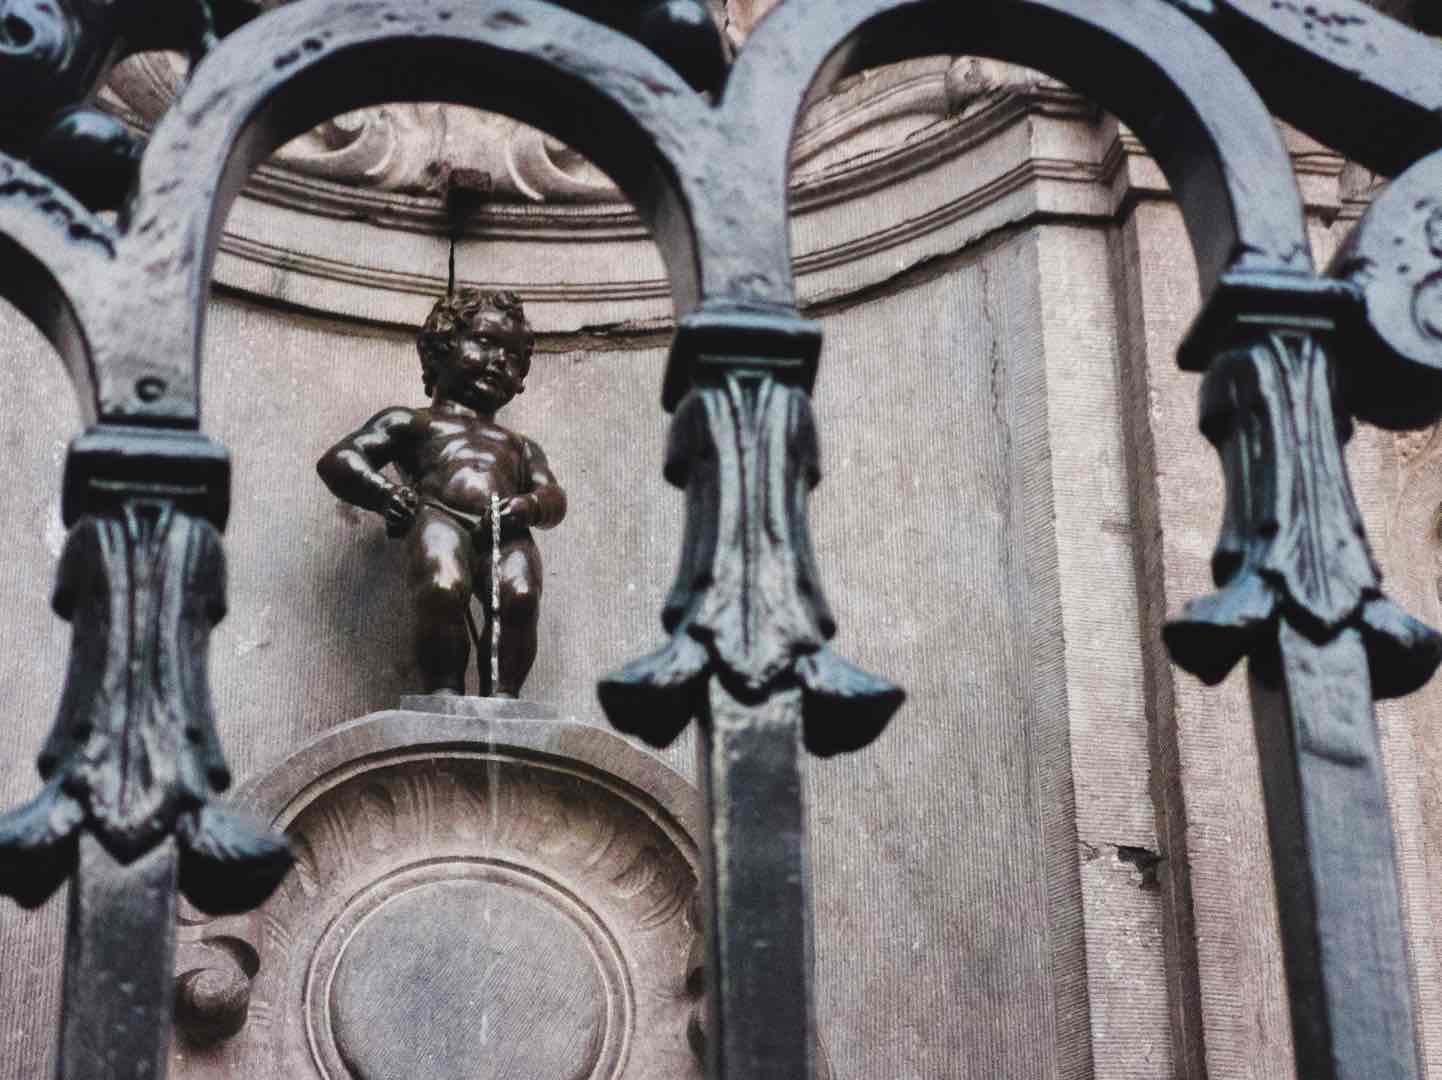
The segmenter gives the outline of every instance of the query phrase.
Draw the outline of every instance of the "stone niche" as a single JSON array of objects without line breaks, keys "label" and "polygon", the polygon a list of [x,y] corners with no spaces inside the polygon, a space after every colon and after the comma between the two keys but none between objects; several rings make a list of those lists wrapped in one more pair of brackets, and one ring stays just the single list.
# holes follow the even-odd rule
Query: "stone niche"
[{"label": "stone niche", "polygon": [[[655,646],[656,618],[681,535],[679,499],[666,496],[658,461],[665,421],[654,401],[670,327],[670,296],[654,245],[620,194],[566,149],[501,117],[426,103],[381,106],[317,129],[256,173],[225,224],[207,347],[207,428],[236,454],[236,509],[227,538],[233,602],[212,667],[218,707],[237,774],[259,770],[239,798],[293,838],[300,865],[275,898],[252,917],[184,921],[178,958],[176,1080],[404,1080],[699,1077],[704,1038],[698,882],[699,794],[671,767],[595,726],[594,677]],[[433,163],[490,172],[497,186],[457,248],[459,283],[518,289],[543,342],[514,422],[547,446],[575,500],[565,527],[543,537],[548,583],[533,690],[559,710],[440,716],[431,701],[330,726],[393,700],[408,684],[392,561],[379,526],[326,497],[311,464],[349,423],[417,392],[413,332],[446,282],[446,217],[425,170]],[[1033,103],[1089,125],[1095,110],[1027,72],[963,58],[935,57],[856,77],[812,109],[795,144],[799,274],[808,303],[841,302],[996,227],[1019,209],[961,196],[950,174],[966,148],[986,144],[985,169],[1004,174],[1026,160],[1024,146],[994,147],[989,131],[1015,132]],[[167,60],[141,57],[108,90],[136,124],[153,123],[175,89]],[[858,920],[830,916],[818,903],[819,954],[833,965],[914,962],[896,949],[853,949],[854,940],[885,940]],[[823,990],[818,1021],[839,1068],[861,1051],[861,1027]],[[654,469],[601,470],[596,462],[635,455],[650,437],[658,455]],[[851,864],[885,873],[869,849]],[[668,760],[685,771],[689,739]],[[864,840],[870,829],[851,827],[836,836]],[[822,867],[841,857],[821,848]]]},{"label": "stone niche", "polygon": [[184,920],[178,954],[177,1034],[171,1067],[177,1080],[246,1077],[252,1080],[608,1080],[699,1077],[701,983],[697,904],[699,795],[663,763],[602,730],[560,721],[546,709],[525,703],[468,699],[470,716],[434,712],[435,699],[416,698],[329,731],[245,787],[239,801],[289,834],[299,860],[287,883],[260,911],[243,917]]}]

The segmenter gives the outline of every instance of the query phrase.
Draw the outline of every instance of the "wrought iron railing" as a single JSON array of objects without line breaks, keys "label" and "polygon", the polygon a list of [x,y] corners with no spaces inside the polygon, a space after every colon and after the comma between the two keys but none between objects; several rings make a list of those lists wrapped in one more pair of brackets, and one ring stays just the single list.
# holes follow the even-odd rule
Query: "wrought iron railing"
[{"label": "wrought iron railing", "polygon": [[[1442,236],[1442,47],[1353,0],[786,0],[758,25],[727,71],[677,45],[692,84],[639,40],[544,0],[302,0],[244,21],[236,2],[88,5],[7,0],[0,7],[0,146],[0,290],[45,332],[68,363],[92,427],[72,445],[64,482],[65,547],[54,606],[75,625],[72,665],[37,799],[0,822],[0,889],[32,905],[72,878],[58,1075],[66,1080],[164,1076],[170,1027],[176,889],[207,911],[259,902],[288,865],[283,842],[228,815],[211,800],[229,781],[210,718],[204,643],[224,608],[221,539],[228,503],[226,453],[200,433],[199,368],[216,233],[247,174],[285,140],[342,111],[391,100],[445,100],[509,113],[569,142],[616,179],[649,226],[668,267],[678,323],[662,400],[676,414],[666,477],[687,494],[682,570],[666,610],[667,646],[601,682],[600,699],[616,724],[662,746],[695,718],[702,728],[711,815],[708,944],[710,1076],[735,1080],[813,1075],[809,932],[800,756],[859,750],[884,727],[903,695],[826,648],[834,626],[817,584],[804,503],[819,478],[809,395],[822,345],[821,328],[798,313],[788,237],[787,175],[794,124],[806,101],[858,68],[930,53],[979,53],[1042,69],[1090,95],[1132,127],[1169,177],[1191,237],[1205,300],[1180,362],[1205,374],[1201,425],[1225,464],[1229,509],[1214,565],[1219,587],[1166,629],[1174,660],[1210,682],[1249,659],[1300,1074],[1310,1079],[1399,1080],[1420,1076],[1393,844],[1372,702],[1422,685],[1442,658],[1440,639],[1383,596],[1341,457],[1353,416],[1388,426],[1422,426],[1442,415],[1442,332],[1415,311],[1425,281],[1380,256],[1395,236]],[[1272,114],[1398,181],[1364,219],[1329,274],[1314,268],[1295,181]],[[197,61],[188,83],[145,147],[83,102],[119,52],[178,44]]]}]

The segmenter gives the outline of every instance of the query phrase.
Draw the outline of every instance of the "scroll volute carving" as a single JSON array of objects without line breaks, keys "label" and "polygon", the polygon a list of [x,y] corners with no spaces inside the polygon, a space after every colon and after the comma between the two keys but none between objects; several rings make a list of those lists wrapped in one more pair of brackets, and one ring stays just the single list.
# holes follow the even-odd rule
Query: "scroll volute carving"
[{"label": "scroll volute carving", "polygon": [[[338,183],[414,195],[441,195],[452,172],[463,167],[488,173],[498,199],[541,202],[618,202],[622,197],[609,178],[575,152],[544,133],[505,116],[452,105],[394,103],[347,112],[294,139],[276,153],[275,162],[293,171]],[[719,26],[725,17],[717,0],[555,0],[560,4],[639,39],[701,90],[717,90],[728,69],[731,49]],[[152,53],[132,58],[112,72],[105,85],[140,124],[153,127],[184,85],[182,60],[166,54]],[[263,0],[261,7],[278,7],[276,0]],[[753,22],[756,14],[748,8],[746,18]]]},{"label": "scroll volute carving", "polygon": [[[1217,683],[1247,654],[1265,656],[1274,645],[1277,622],[1282,619],[1315,643],[1327,642],[1348,626],[1361,630],[1368,652],[1375,695],[1400,696],[1424,684],[1442,660],[1442,638],[1383,595],[1379,570],[1369,548],[1342,454],[1353,425],[1343,406],[1331,353],[1334,323],[1329,319],[1244,314],[1209,368],[1202,387],[1201,428],[1221,456],[1227,486],[1225,519],[1212,564],[1219,591],[1190,603],[1163,631],[1174,661],[1208,683]],[[1294,307],[1316,307],[1314,294]]]},{"label": "scroll volute carving", "polygon": [[176,1025],[183,1037],[193,1045],[206,1046],[231,1038],[241,1030],[249,1017],[253,983],[259,971],[260,959],[254,941],[260,938],[254,919],[246,919],[236,933],[227,933],[224,926],[210,925],[202,937],[187,937],[185,927],[177,944]]},{"label": "scroll volute carving", "polygon": [[667,480],[686,491],[686,527],[679,571],[663,612],[663,624],[673,637],[664,648],[631,664],[600,684],[599,697],[613,724],[656,745],[668,745],[693,716],[705,720],[704,685],[713,674],[741,701],[761,701],[780,689],[799,684],[803,692],[804,738],[810,750],[823,756],[858,749],[877,738],[905,697],[900,689],[855,667],[826,646],[836,627],[822,590],[807,523],[807,498],[820,478],[818,443],[808,394],[762,370],[728,370],[709,384],[697,386],[679,404],[671,431],[665,469]]},{"label": "scroll volute carving", "polygon": [[698,1078],[702,1071],[687,1041],[687,1026],[702,990],[687,977],[687,951],[701,931],[697,912],[699,793],[659,761],[607,732],[564,720],[538,704],[474,699],[468,715],[388,709],[329,732],[250,783],[241,798],[290,836],[298,863],[286,882],[257,913],[206,918],[183,913],[175,972],[176,1016],[182,1039],[172,1046],[170,1075],[191,1080],[282,1075],[293,1080],[471,1077],[477,1073],[534,1077]]}]

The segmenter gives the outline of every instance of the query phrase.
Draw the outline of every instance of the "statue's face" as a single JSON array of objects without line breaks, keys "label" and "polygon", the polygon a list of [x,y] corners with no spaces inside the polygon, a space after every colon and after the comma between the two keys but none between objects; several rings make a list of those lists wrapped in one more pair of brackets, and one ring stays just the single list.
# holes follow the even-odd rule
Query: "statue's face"
[{"label": "statue's face", "polygon": [[481,412],[493,412],[506,404],[522,390],[529,363],[514,347],[512,329],[503,317],[484,312],[474,323],[459,330],[448,361],[438,373],[436,388],[438,395]]},{"label": "statue's face", "polygon": [[60,107],[77,102],[88,93],[95,63],[94,49],[82,41],[82,33],[65,0],[0,0],[0,119],[20,130],[47,118]]}]

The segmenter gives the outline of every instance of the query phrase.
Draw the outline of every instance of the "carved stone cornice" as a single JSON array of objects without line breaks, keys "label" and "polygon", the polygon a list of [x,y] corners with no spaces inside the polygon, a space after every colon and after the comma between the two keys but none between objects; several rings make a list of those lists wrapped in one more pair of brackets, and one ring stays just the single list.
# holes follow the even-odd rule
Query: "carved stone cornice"
[{"label": "carved stone cornice", "polygon": [[[1129,131],[1062,84],[1028,70],[990,60],[936,57],[863,72],[814,104],[797,132],[792,187],[795,264],[804,303],[830,303],[885,284],[905,269],[953,253],[993,231],[1045,216],[1115,220],[1139,198],[1171,196],[1165,180],[1141,144]],[[246,293],[327,314],[402,325],[414,325],[445,282],[447,217],[438,196],[301,171],[283,154],[254,173],[223,234],[216,281]],[[655,249],[639,219],[608,183],[573,190],[551,187],[538,202],[502,177],[497,192],[470,223],[459,251],[458,271],[464,283],[522,291],[539,330],[639,332],[670,325],[669,285]],[[1288,138],[1307,206],[1325,217],[1347,212],[1339,197],[1340,157],[1289,130]],[[466,119],[471,148],[493,127],[496,140],[520,138],[521,126],[502,117],[437,106],[403,106]],[[127,91],[132,108],[157,108],[165,92],[152,68],[141,67]],[[749,26],[747,11],[763,5],[731,3],[729,26]],[[451,164],[476,165],[464,155]]]},{"label": "carved stone cornice", "polygon": [[[1069,214],[1106,211],[1081,204],[1095,192],[1057,198],[1032,190],[1048,182],[1095,187],[1100,156],[1092,148],[1098,112],[1067,88],[1023,69],[986,60],[935,58],[896,65],[852,78],[812,108],[797,136],[792,201],[797,221],[796,263],[808,302],[838,299],[895,273],[898,266],[944,254],[1045,204]],[[437,197],[363,188],[305,175],[274,161],[255,173],[226,226],[216,280],[239,290],[330,314],[411,325],[445,282],[446,215]],[[539,330],[564,331],[597,326],[641,330],[666,326],[670,319],[669,289],[656,251],[639,220],[624,202],[525,202],[492,200],[473,219],[458,254],[458,272],[465,283],[522,290]],[[1076,158],[1048,151],[1057,144],[1080,150]],[[1038,134],[1027,126],[1038,119],[1047,127]]]}]

